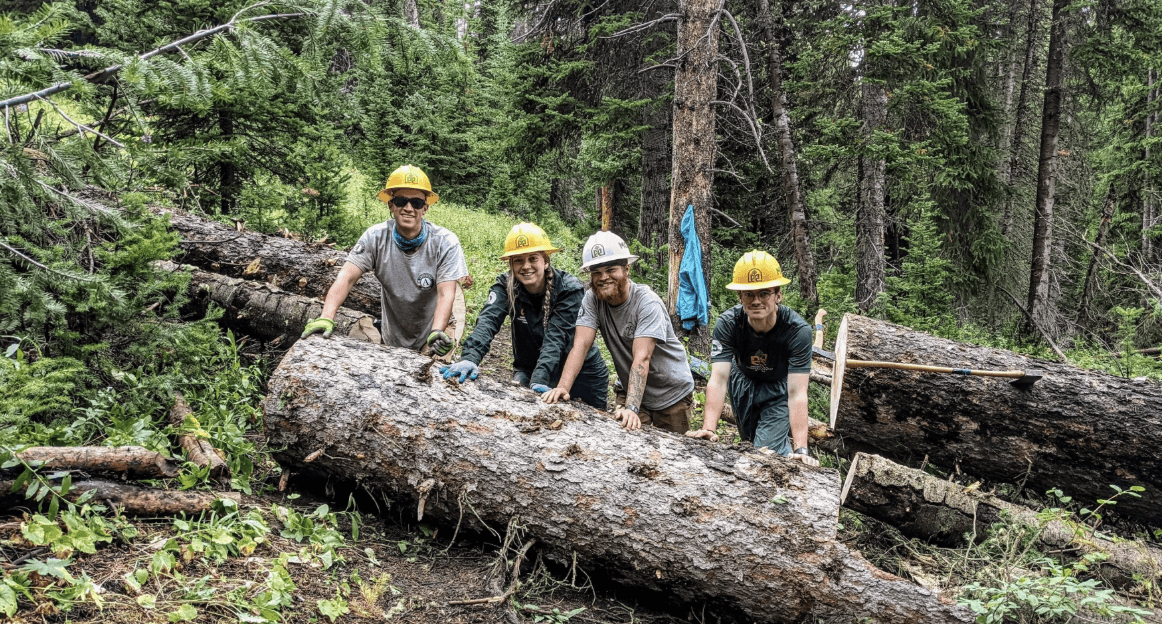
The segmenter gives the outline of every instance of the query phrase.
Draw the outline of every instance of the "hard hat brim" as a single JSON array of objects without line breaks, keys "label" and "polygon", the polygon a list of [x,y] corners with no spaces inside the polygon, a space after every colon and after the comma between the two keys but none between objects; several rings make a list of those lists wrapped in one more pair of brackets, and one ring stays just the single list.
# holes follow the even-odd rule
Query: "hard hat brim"
[{"label": "hard hat brim", "polygon": [[435,192],[414,186],[402,185],[397,185],[386,187],[377,193],[376,198],[385,203],[389,203],[392,196],[391,191],[399,189],[409,189],[421,191],[426,193],[427,206],[431,206],[438,202],[439,197]]},{"label": "hard hat brim", "polygon": [[503,260],[510,257],[528,253],[543,252],[550,254],[556,253],[561,251],[561,249],[550,246],[541,246],[526,249],[516,250],[504,253],[499,258]]},{"label": "hard hat brim", "polygon": [[619,261],[617,260],[627,260],[628,265],[632,265],[640,258],[635,255],[630,255],[622,258],[604,258],[596,259],[582,265],[580,270],[587,272],[591,268],[598,265]]},{"label": "hard hat brim", "polygon": [[790,283],[790,279],[784,277],[778,279],[765,282],[756,283],[740,284],[732,282],[725,287],[729,290],[738,291],[760,290],[767,288],[780,287]]}]

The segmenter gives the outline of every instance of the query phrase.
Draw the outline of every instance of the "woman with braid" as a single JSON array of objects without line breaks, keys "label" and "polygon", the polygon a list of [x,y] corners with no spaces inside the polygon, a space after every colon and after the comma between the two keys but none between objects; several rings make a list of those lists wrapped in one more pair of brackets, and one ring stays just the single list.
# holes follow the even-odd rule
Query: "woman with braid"
[{"label": "woman with braid", "polygon": [[[506,238],[503,259],[508,262],[509,270],[499,275],[479,316],[472,334],[463,344],[463,360],[441,369],[445,378],[456,378],[460,382],[478,377],[480,363],[487,354],[506,317],[511,317],[514,381],[539,393],[548,392],[557,383],[574,337],[576,321],[584,294],[584,287],[576,277],[550,266],[550,255],[558,251],[541,228],[531,223],[522,223],[513,227]],[[598,409],[605,410],[607,403],[608,370],[595,345],[589,351],[570,395]]]}]

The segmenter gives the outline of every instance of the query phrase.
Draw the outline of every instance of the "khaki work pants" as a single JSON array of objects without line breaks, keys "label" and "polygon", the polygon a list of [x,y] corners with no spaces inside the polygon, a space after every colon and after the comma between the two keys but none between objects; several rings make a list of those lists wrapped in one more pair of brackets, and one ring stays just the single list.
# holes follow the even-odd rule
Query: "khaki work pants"
[{"label": "khaki work pants", "polygon": [[[690,420],[693,414],[693,393],[690,393],[669,407],[658,410],[652,410],[643,407],[639,409],[638,415],[643,425],[651,425],[658,428],[676,433],[683,434],[690,429]],[[625,392],[617,392],[616,397],[616,405],[620,407],[624,406],[626,397]]]}]

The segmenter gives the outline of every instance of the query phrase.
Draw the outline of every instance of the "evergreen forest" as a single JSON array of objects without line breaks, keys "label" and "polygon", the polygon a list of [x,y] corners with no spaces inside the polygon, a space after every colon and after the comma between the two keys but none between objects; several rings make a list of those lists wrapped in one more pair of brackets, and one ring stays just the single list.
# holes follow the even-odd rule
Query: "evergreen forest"
[{"label": "evergreen forest", "polygon": [[[578,275],[585,238],[604,227],[623,237],[640,258],[631,275],[673,304],[685,241],[679,224],[692,206],[710,305],[710,325],[682,334],[692,355],[707,358],[713,320],[739,301],[728,288],[736,259],[753,248],[771,252],[789,279],[783,302],[809,321],[824,308],[830,340],[845,313],[860,314],[961,343],[1006,349],[1143,384],[1162,384],[1162,2],[1156,0],[433,0],[0,0],[0,486],[19,498],[0,525],[0,613],[19,621],[204,621],[294,622],[397,618],[410,622],[742,622],[728,607],[645,605],[577,581],[577,570],[530,563],[501,601],[510,612],[478,612],[409,594],[407,575],[383,565],[436,565],[462,529],[414,522],[393,508],[379,516],[371,493],[307,485],[293,495],[262,433],[267,380],[294,338],[273,341],[230,329],[220,307],[196,315],[191,273],[163,263],[183,261],[183,235],[171,228],[171,213],[193,214],[240,233],[257,232],[342,252],[390,214],[375,196],[395,168],[410,163],[426,171],[441,199],[427,218],[459,235],[476,288],[466,289],[469,330],[497,273],[504,237],[516,222],[537,222],[563,250],[553,264]],[[1162,597],[1162,569],[1115,583],[1097,573],[1102,556],[1065,559],[1036,540],[1045,527],[1006,526],[954,548],[934,545],[844,509],[840,536],[879,566],[967,608],[979,622],[1068,622],[1080,614],[1150,622]],[[216,478],[189,458],[174,436],[207,439],[225,460],[229,492],[208,511],[140,522],[70,490],[80,478],[21,455],[29,447],[137,446],[177,461],[174,475],[148,482],[174,492],[209,492]],[[1115,505],[1143,490],[1114,486],[1109,499],[1075,501],[1059,490],[1029,492],[1019,480],[982,487],[1050,515],[1087,541],[1106,533],[1159,548],[1162,525],[1118,516]],[[500,559],[501,578],[522,543],[499,526],[450,551]],[[908,464],[974,489],[982,480],[932,468],[925,454]],[[811,416],[827,422],[827,392],[812,387]],[[820,460],[844,475],[850,458],[834,453]],[[176,392],[190,412],[172,421]]]}]

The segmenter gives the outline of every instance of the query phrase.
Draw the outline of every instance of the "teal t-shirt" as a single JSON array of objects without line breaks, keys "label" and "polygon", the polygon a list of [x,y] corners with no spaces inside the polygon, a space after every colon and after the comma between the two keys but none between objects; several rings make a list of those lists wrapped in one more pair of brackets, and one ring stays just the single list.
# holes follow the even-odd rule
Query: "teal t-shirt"
[{"label": "teal t-shirt", "polygon": [[719,316],[714,329],[711,356],[712,362],[730,362],[744,375],[757,383],[770,383],[785,382],[789,373],[811,373],[812,329],[799,314],[786,306],[779,305],[776,322],[772,330],[763,334],[756,332],[749,323],[742,305],[737,305]]}]

